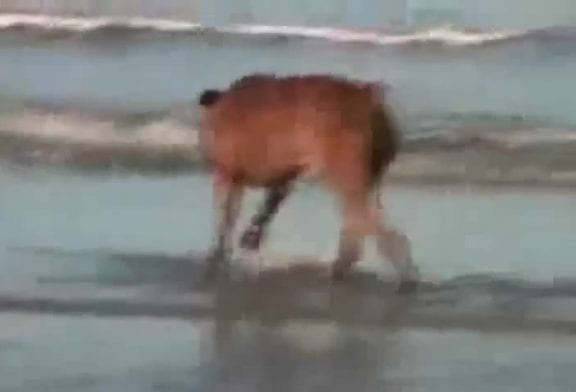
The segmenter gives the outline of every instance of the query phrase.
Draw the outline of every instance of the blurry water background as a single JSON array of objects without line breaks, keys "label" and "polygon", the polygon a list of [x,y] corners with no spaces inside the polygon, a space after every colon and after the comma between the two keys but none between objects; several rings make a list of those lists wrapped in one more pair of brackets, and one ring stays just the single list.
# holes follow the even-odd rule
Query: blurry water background
[{"label": "blurry water background", "polygon": [[[415,252],[429,275],[443,277],[476,272],[504,272],[535,278],[572,276],[576,272],[574,238],[576,223],[573,192],[576,181],[576,112],[573,107],[576,88],[576,5],[567,0],[539,1],[375,1],[251,1],[37,0],[1,0],[0,5],[0,201],[4,214],[0,222],[3,247],[52,247],[65,250],[101,248],[131,251],[179,253],[207,248],[212,227],[207,179],[189,175],[202,166],[197,153],[195,98],[204,87],[223,87],[242,74],[259,71],[276,73],[331,72],[355,78],[382,80],[391,86],[389,97],[399,116],[406,139],[405,150],[392,171],[393,181],[449,185],[441,191],[426,187],[410,191],[390,188],[393,216],[414,236]],[[316,207],[325,196],[310,190],[296,198],[279,218],[278,231],[270,246],[280,252],[331,254],[338,220],[334,209]],[[21,271],[27,264],[12,253],[4,262]],[[299,233],[291,228],[300,218],[311,223]],[[488,183],[497,187],[481,191],[473,186]],[[509,185],[525,186],[511,192]]]},{"label": "blurry water background", "polygon": [[[574,332],[576,281],[576,110],[576,4],[571,0],[201,0],[0,0],[0,390],[5,391],[71,391],[312,390],[321,385],[331,390],[484,391],[488,390],[575,391],[573,337],[556,334],[523,335],[528,330]],[[334,300],[323,286],[286,295],[286,301],[317,312],[334,306],[340,321],[287,320],[284,283],[243,304],[256,310],[231,329],[225,317],[198,321],[192,312],[216,306],[214,296],[190,285],[212,239],[213,217],[209,180],[197,150],[196,96],[204,88],[222,87],[243,74],[258,71],[279,73],[330,72],[361,79],[381,80],[391,86],[388,96],[402,125],[406,143],[384,192],[389,217],[409,235],[425,280],[441,282],[398,311],[415,315],[420,324],[397,328],[393,304],[404,300],[394,295],[366,296],[359,285],[342,286],[345,297]],[[330,260],[335,251],[339,220],[334,200],[321,187],[302,185],[277,216],[261,262],[270,267],[296,260]],[[390,273],[370,246],[360,267]],[[362,314],[392,324],[378,328],[352,327],[353,318]],[[241,228],[260,200],[253,192],[247,197]],[[482,328],[514,331],[506,334],[477,334]],[[163,312],[189,321],[158,319]],[[85,317],[59,317],[56,312],[71,312]],[[477,332],[446,332],[449,326]],[[23,315],[22,311],[49,313]]]}]

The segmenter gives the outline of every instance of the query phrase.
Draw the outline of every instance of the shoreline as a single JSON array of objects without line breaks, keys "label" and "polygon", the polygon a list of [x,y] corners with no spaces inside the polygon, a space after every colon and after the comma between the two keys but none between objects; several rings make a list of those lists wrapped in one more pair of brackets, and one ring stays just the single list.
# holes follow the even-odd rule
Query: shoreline
[{"label": "shoreline", "polygon": [[416,292],[410,295],[396,293],[398,282],[394,277],[385,277],[358,267],[344,282],[334,283],[325,274],[327,265],[317,261],[293,261],[290,265],[264,269],[257,273],[235,278],[224,272],[216,282],[202,280],[204,257],[200,254],[184,256],[120,254],[101,252],[71,252],[43,249],[21,249],[19,254],[28,254],[28,265],[39,270],[47,260],[67,261],[69,265],[83,263],[84,267],[97,273],[69,276],[62,275],[70,269],[60,267],[60,274],[38,278],[33,285],[0,286],[0,314],[15,313],[36,315],[110,318],[114,319],[142,317],[157,319],[198,321],[223,319],[227,320],[261,322],[270,317],[281,322],[342,323],[364,328],[382,329],[409,328],[434,331],[443,330],[527,334],[556,333],[576,336],[576,279],[549,283],[521,281],[503,276],[483,274],[472,274],[439,281],[421,281]]},{"label": "shoreline", "polygon": [[[381,183],[384,188],[391,186],[397,188],[414,189],[471,190],[501,192],[521,190],[528,190],[532,192],[553,192],[572,193],[576,192],[576,179],[568,181],[564,180],[554,180],[543,178],[508,179],[498,178],[488,178],[484,176],[475,177],[464,174],[437,174],[433,175],[421,174],[405,175],[391,170],[390,174],[384,176]],[[57,176],[101,180],[115,180],[125,178],[140,178],[144,180],[167,180],[183,178],[194,176],[210,176],[212,172],[211,166],[205,162],[201,160],[194,163],[194,167],[171,171],[162,170],[136,171],[116,167],[108,168],[83,169],[58,166],[29,166],[9,164],[0,169],[0,175],[4,174],[12,177],[43,176],[50,177]],[[299,181],[300,186],[315,188],[325,188],[323,181],[303,179]]]}]

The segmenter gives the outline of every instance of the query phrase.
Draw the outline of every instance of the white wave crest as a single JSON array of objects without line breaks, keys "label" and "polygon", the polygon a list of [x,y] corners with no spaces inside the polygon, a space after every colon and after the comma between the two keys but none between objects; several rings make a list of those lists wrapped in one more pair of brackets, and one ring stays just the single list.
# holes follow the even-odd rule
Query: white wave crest
[{"label": "white wave crest", "polygon": [[[399,45],[404,44],[434,42],[452,46],[478,45],[489,42],[506,40],[527,34],[527,32],[507,30],[479,32],[462,31],[450,26],[442,26],[428,30],[410,33],[393,33],[389,34],[374,30],[365,30],[343,29],[323,27],[288,26],[274,25],[232,25],[221,27],[209,27],[217,32],[242,35],[261,35],[323,39],[338,42],[349,42],[370,43],[380,45]],[[165,19],[131,18],[91,18],[20,14],[0,14],[0,30],[20,27],[47,30],[67,30],[73,32],[87,32],[96,31],[110,27],[124,27],[128,29],[148,29],[160,32],[192,32],[209,28],[200,24],[191,22]]]},{"label": "white wave crest", "polygon": [[510,31],[496,31],[475,33],[460,31],[449,26],[442,26],[432,29],[414,33],[396,34],[385,34],[375,31],[364,31],[344,29],[306,27],[292,26],[274,26],[254,25],[252,26],[239,26],[223,29],[234,33],[279,35],[328,39],[333,41],[350,42],[361,42],[385,45],[390,45],[423,42],[436,42],[448,45],[475,45],[493,41],[507,40],[523,34],[522,32]]},{"label": "white wave crest", "polygon": [[191,149],[197,148],[198,138],[197,130],[189,127],[175,119],[168,117],[146,122],[145,124],[129,129],[112,120],[102,119],[70,113],[45,113],[30,111],[2,117],[2,128],[13,134],[23,137],[38,138],[45,140],[56,140],[68,143],[76,143],[89,144],[97,146],[110,145],[136,145],[151,148],[168,148]]},{"label": "white wave crest", "polygon": [[124,26],[127,28],[146,28],[169,32],[174,31],[189,31],[201,28],[203,27],[199,24],[183,21],[159,19],[136,18],[117,18],[105,17],[93,18],[56,16],[21,14],[0,14],[0,29],[5,29],[17,27],[25,27],[49,30],[56,29],[84,32],[93,31],[112,26]]}]

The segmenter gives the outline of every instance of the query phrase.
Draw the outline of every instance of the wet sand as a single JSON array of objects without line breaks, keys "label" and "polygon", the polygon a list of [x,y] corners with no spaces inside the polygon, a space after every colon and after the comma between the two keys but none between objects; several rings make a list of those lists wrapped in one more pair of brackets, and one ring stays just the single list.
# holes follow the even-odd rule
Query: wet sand
[{"label": "wet sand", "polygon": [[573,370],[576,363],[575,339],[571,337],[547,335],[537,337],[507,334],[487,334],[464,332],[445,332],[405,329],[394,330],[355,328],[339,323],[293,322],[276,325],[262,325],[247,321],[231,325],[222,320],[214,322],[193,322],[144,318],[62,317],[5,313],[0,316],[0,350],[3,356],[0,371],[0,385],[3,391],[105,391],[109,392],[152,391],[393,391],[572,391],[576,385]]},{"label": "wet sand", "polygon": [[[12,249],[50,249],[65,252],[100,250],[110,253],[177,256],[205,252],[212,238],[213,221],[209,178],[201,175],[174,177],[170,178],[71,176],[49,173],[30,172],[0,176],[0,207],[3,213],[0,223],[0,252]],[[402,187],[390,185],[384,193],[388,219],[407,233],[413,242],[414,254],[427,280],[441,280],[469,274],[500,274],[524,280],[551,281],[555,278],[576,278],[576,264],[573,259],[576,249],[573,235],[576,231],[576,199],[574,191],[539,188],[440,186]],[[335,253],[339,222],[335,199],[321,189],[303,185],[287,202],[273,223],[270,237],[264,250],[266,265],[278,266],[297,257],[327,262]],[[33,271],[25,271],[30,259],[28,254],[11,252],[0,260],[0,269],[12,269],[8,281],[0,277],[0,286],[9,284],[19,276],[32,279]],[[388,264],[378,261],[372,243],[368,242],[361,267],[387,274],[393,272]],[[81,262],[67,262],[53,257],[50,262],[62,266],[64,274],[76,274],[91,266]],[[261,194],[249,193],[239,225],[240,229],[260,202]]]},{"label": "wet sand", "polygon": [[[208,180],[201,176],[165,179],[77,177],[43,173],[1,177],[0,199],[2,203],[0,277],[0,391],[225,391],[323,391],[445,391],[574,390],[576,311],[576,268],[569,255],[576,254],[572,237],[576,224],[575,199],[570,192],[501,188],[389,187],[389,211],[394,220],[411,234],[425,282],[414,296],[397,296],[391,270],[369,251],[355,274],[346,282],[335,286],[321,276],[334,249],[338,220],[333,201],[320,189],[303,187],[279,215],[262,262],[238,260],[263,269],[263,274],[226,277],[209,284],[199,278],[204,252],[209,244],[212,226]],[[250,195],[243,221],[255,207],[259,198]]]}]

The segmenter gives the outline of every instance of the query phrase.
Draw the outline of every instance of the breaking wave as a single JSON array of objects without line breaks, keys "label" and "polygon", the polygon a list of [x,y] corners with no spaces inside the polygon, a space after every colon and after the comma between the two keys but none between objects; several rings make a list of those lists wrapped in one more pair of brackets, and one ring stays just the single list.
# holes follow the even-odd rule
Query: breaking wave
[{"label": "breaking wave", "polygon": [[354,42],[388,46],[390,45],[437,44],[448,46],[476,46],[493,43],[499,43],[525,39],[544,40],[576,40],[576,30],[565,28],[554,28],[543,30],[516,31],[512,30],[485,31],[457,29],[450,26],[441,26],[427,30],[412,32],[385,32],[372,30],[347,29],[324,27],[250,25],[236,25],[217,27],[211,27],[192,22],[163,19],[135,18],[112,18],[108,17],[94,18],[72,17],[24,14],[0,14],[0,31],[15,31],[36,33],[35,37],[45,35],[49,37],[57,33],[59,37],[67,35],[88,37],[108,32],[116,38],[131,33],[145,32],[160,34],[211,34],[237,36],[253,36],[278,38],[321,39],[337,42]]},{"label": "breaking wave", "polygon": [[185,110],[163,110],[142,112],[130,111],[103,111],[75,110],[29,105],[20,110],[10,111],[0,116],[0,161],[13,165],[46,165],[73,169],[149,171],[158,172],[189,170],[202,166],[202,161],[198,149],[198,134],[193,120]]},{"label": "breaking wave", "polygon": [[[166,175],[206,169],[207,164],[198,147],[197,117],[191,105],[150,111],[110,110],[91,110],[66,106],[60,107],[32,104],[21,104],[19,109],[0,112],[0,164],[9,167],[49,167],[83,171],[118,173],[161,174]],[[576,130],[525,117],[481,113],[421,117],[409,119],[402,128],[405,133],[402,153],[391,169],[391,178],[402,181],[413,181],[530,184],[576,186]]]}]

